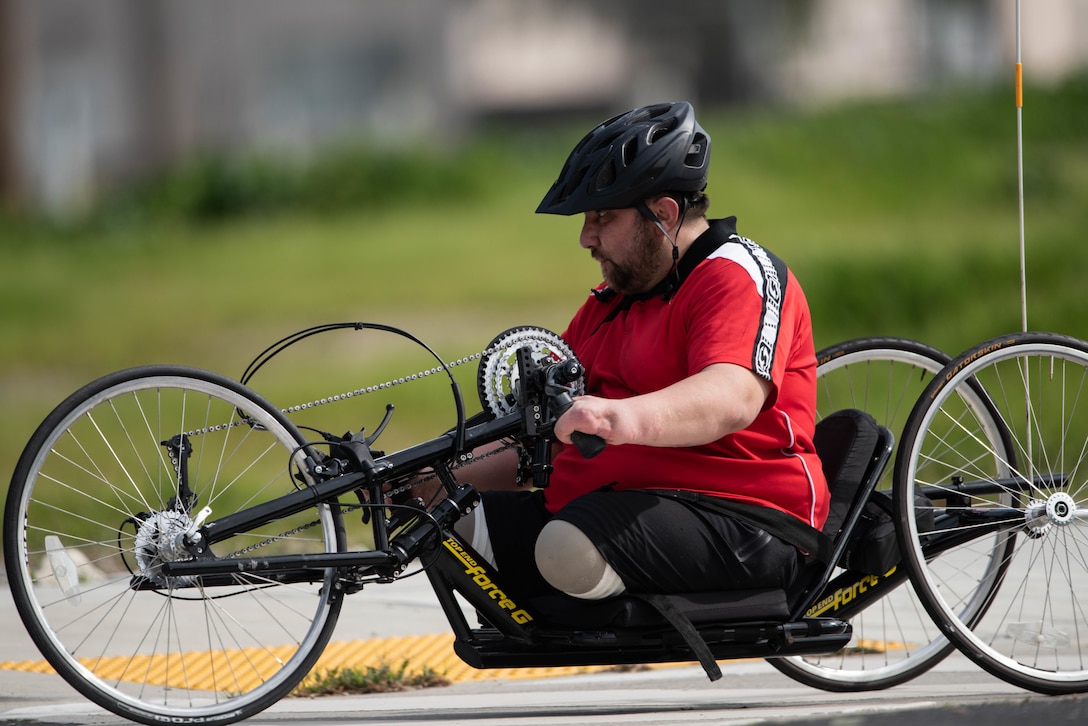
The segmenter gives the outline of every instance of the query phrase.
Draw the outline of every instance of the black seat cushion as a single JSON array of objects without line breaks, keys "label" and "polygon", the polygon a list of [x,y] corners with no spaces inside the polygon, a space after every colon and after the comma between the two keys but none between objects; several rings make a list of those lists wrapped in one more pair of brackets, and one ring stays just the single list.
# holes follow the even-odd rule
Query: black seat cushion
[{"label": "black seat cushion", "polygon": [[822,531],[834,540],[838,535],[847,516],[859,494],[859,489],[871,464],[880,436],[879,426],[871,414],[855,409],[845,409],[828,415],[817,424],[814,436],[814,443],[821,460],[831,496],[828,517]]}]

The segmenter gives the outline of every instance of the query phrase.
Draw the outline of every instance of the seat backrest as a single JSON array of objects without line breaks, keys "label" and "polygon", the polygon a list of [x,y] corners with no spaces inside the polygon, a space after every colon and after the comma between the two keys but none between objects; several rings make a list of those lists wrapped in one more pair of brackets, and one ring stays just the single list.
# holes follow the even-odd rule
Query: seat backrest
[{"label": "seat backrest", "polygon": [[[816,424],[814,443],[821,460],[830,492],[830,508],[823,532],[835,542],[842,532],[852,510],[864,503],[882,473],[891,449],[891,434],[868,413],[855,409],[844,409],[828,415]],[[873,471],[879,465],[879,471]]]},{"label": "seat backrest", "polygon": [[813,442],[820,457],[830,492],[830,507],[823,531],[833,542],[829,562],[811,562],[811,576],[800,578],[806,585],[790,599],[794,602],[792,617],[797,618],[809,608],[824,585],[829,582],[849,542],[849,536],[858,521],[890,458],[894,442],[892,433],[867,413],[856,409],[844,409],[828,415],[817,424]]}]

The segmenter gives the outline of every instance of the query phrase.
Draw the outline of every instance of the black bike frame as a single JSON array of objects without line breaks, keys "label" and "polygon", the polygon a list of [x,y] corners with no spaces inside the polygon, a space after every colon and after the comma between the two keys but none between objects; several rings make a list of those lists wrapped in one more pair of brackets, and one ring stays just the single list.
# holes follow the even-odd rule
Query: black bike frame
[{"label": "black bike frame", "polygon": [[[453,431],[406,449],[373,459],[366,470],[317,481],[293,492],[205,523],[201,530],[203,549],[194,560],[168,563],[163,572],[172,575],[202,575],[225,571],[215,558],[207,554],[207,547],[241,533],[335,500],[340,497],[360,489],[374,490],[377,495],[372,501],[380,501],[381,485],[410,476],[427,467],[448,471],[448,462],[461,455],[455,444],[456,436]],[[279,570],[301,565],[306,567],[387,566],[400,559],[392,553],[369,551],[250,558],[244,561],[230,560],[229,570],[236,572],[248,569],[247,563],[260,570]],[[470,451],[477,447],[518,433],[525,428],[520,414],[512,414],[465,429],[465,450]],[[376,516],[374,523],[377,543],[388,541],[383,519]]]},{"label": "black bike frame", "polygon": [[[550,405],[557,389],[531,388],[532,401],[522,399],[516,413],[474,425],[459,425],[456,430],[401,451],[375,456],[367,441],[357,437],[331,445],[348,460],[349,474],[315,479],[313,463],[322,459],[311,447],[301,450],[308,486],[249,508],[206,522],[189,547],[194,559],[164,563],[161,570],[166,576],[191,577],[203,587],[238,584],[239,580],[290,582],[326,580],[332,569],[339,570],[348,592],[373,583],[392,582],[418,557],[455,635],[455,650],[464,661],[479,668],[682,661],[692,659],[689,645],[662,627],[591,630],[547,624],[526,597],[503,586],[497,571],[455,533],[452,525],[476,506],[480,497],[471,486],[458,484],[451,471],[454,460],[465,461],[477,447],[515,436],[535,443],[534,471],[549,472],[546,441]],[[339,507],[338,498],[362,490],[368,502],[383,502],[385,486],[405,482],[425,468],[433,468],[448,495],[428,512],[412,511],[415,520],[393,533],[383,513],[372,517],[373,550],[229,558],[216,558],[211,549],[217,543],[269,523],[323,505]],[[789,621],[716,622],[708,627],[710,648],[714,658],[755,657],[833,652],[849,641],[850,629],[846,621],[908,578],[901,565],[877,575],[846,571],[832,577],[834,567],[826,564],[820,584],[801,599]],[[1023,525],[1023,515],[1015,509],[959,511],[955,506],[956,496],[1029,489],[1034,484],[1064,482],[1063,475],[1035,480],[1008,479],[995,482],[958,482],[924,492],[953,506],[938,518],[936,529],[921,535],[928,558],[969,539]],[[457,593],[482,616],[488,627],[473,628],[464,616]],[[874,463],[881,472],[891,451],[890,438]],[[855,506],[843,528],[852,529],[863,509]],[[839,538],[832,560],[844,551],[848,540]],[[154,588],[154,584],[134,578],[134,589]],[[971,518],[969,530],[958,527],[964,518]]]}]

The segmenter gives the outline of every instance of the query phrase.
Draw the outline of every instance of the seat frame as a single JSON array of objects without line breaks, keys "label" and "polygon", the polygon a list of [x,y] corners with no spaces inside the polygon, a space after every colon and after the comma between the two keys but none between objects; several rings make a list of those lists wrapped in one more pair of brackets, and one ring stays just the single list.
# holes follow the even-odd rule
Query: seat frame
[{"label": "seat frame", "polygon": [[[853,633],[848,622],[831,617],[804,617],[830,581],[869,499],[889,462],[894,444],[893,434],[863,411],[848,409],[827,416],[817,424],[815,441],[831,494],[830,513],[822,533],[831,541],[826,562],[810,558],[797,587],[667,594],[629,594],[602,601],[586,601],[573,598],[541,598],[524,604],[525,625],[511,625],[508,611],[496,611],[495,589],[482,588],[480,577],[498,581],[500,573],[487,571],[485,562],[452,532],[446,533],[462,553],[453,559],[440,557],[426,570],[455,635],[455,650],[465,662],[477,668],[534,667],[689,661],[698,659],[712,681],[722,676],[715,660],[745,657],[765,657],[836,652],[848,643]],[[480,627],[470,627],[455,593],[470,601],[487,624]],[[465,569],[466,556],[475,565]]]}]

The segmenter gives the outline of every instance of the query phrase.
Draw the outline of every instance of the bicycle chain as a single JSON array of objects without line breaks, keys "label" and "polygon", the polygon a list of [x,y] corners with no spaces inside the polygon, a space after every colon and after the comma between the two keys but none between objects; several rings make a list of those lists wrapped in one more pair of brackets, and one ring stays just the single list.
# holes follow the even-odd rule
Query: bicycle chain
[{"label": "bicycle chain", "polygon": [[[558,359],[558,355],[574,356],[560,337],[548,330],[532,326],[522,326],[509,329],[495,338],[486,349],[445,364],[382,383],[280,409],[281,413],[290,414],[381,390],[385,390],[404,383],[418,380],[499,353],[508,356],[519,344],[528,343],[537,345],[536,352]],[[486,388],[483,402],[495,416],[509,413],[509,405],[495,393],[502,385],[494,379],[505,377],[512,383],[515,372],[510,361],[490,360],[487,366],[488,381],[477,385],[482,389]],[[244,419],[186,432],[187,437],[223,430],[250,423]],[[583,390],[579,383],[578,394]]]},{"label": "bicycle chain", "polygon": [[302,404],[296,405],[280,411],[286,414],[293,413],[323,405],[390,388],[404,383],[421,379],[480,359],[484,356],[495,352],[492,347],[471,355],[447,363],[445,368],[439,366],[407,376],[395,379],[379,384]]},{"label": "bicycle chain", "polygon": [[[446,368],[438,366],[407,376],[348,392],[281,409],[281,413],[288,414],[378,391],[385,390],[404,383],[417,380],[478,360],[494,351],[489,348],[474,354],[446,363]],[[276,542],[296,535],[319,524],[319,520],[315,520],[290,530],[268,538],[225,556],[226,560],[240,557]],[[185,436],[195,436],[219,431],[246,424],[246,419],[240,420],[186,432]],[[419,480],[406,483],[387,492],[388,497],[393,497],[408,491],[414,486],[434,479],[437,475],[432,474]],[[345,505],[344,513],[349,513],[363,509],[365,505]],[[481,460],[508,448],[509,444],[476,458]],[[460,464],[460,467],[472,460],[471,456]]]},{"label": "bicycle chain", "polygon": [[[474,354],[446,363],[446,368],[439,366],[407,376],[395,379],[382,383],[281,409],[280,413],[289,414],[311,409],[326,404],[350,399],[357,396],[388,389],[404,383],[421,379],[471,362],[479,359],[494,352],[493,348],[489,348]],[[216,432],[243,425],[249,425],[249,421],[244,418],[239,420],[185,432],[185,436],[196,436]]]},{"label": "bicycle chain", "polygon": [[[404,383],[421,379],[501,352],[505,355],[509,354],[508,349],[522,343],[532,343],[542,349],[538,353],[549,353],[554,358],[557,350],[563,354],[572,355],[561,339],[553,333],[544,329],[528,326],[508,330],[495,338],[487,348],[477,353],[407,376],[348,392],[281,409],[282,413],[289,414],[391,388]],[[300,533],[319,524],[319,520],[315,520],[274,536],[225,556],[229,559],[242,556],[273,543]],[[473,461],[483,460],[516,446],[515,442],[503,442],[500,446],[476,457],[469,453],[451,467],[455,470]],[[512,375],[511,364],[489,359],[486,364],[489,379]],[[384,493],[390,498],[405,493],[415,486],[436,479],[437,475],[433,473],[417,480],[411,480]],[[234,427],[248,423],[245,419],[189,432],[185,435],[193,436]],[[505,412],[504,403],[493,393],[489,393],[485,402],[494,416]],[[486,384],[487,391],[494,391],[501,387],[496,380],[477,383],[482,390]],[[344,512],[349,513],[374,505],[345,505]]]}]

